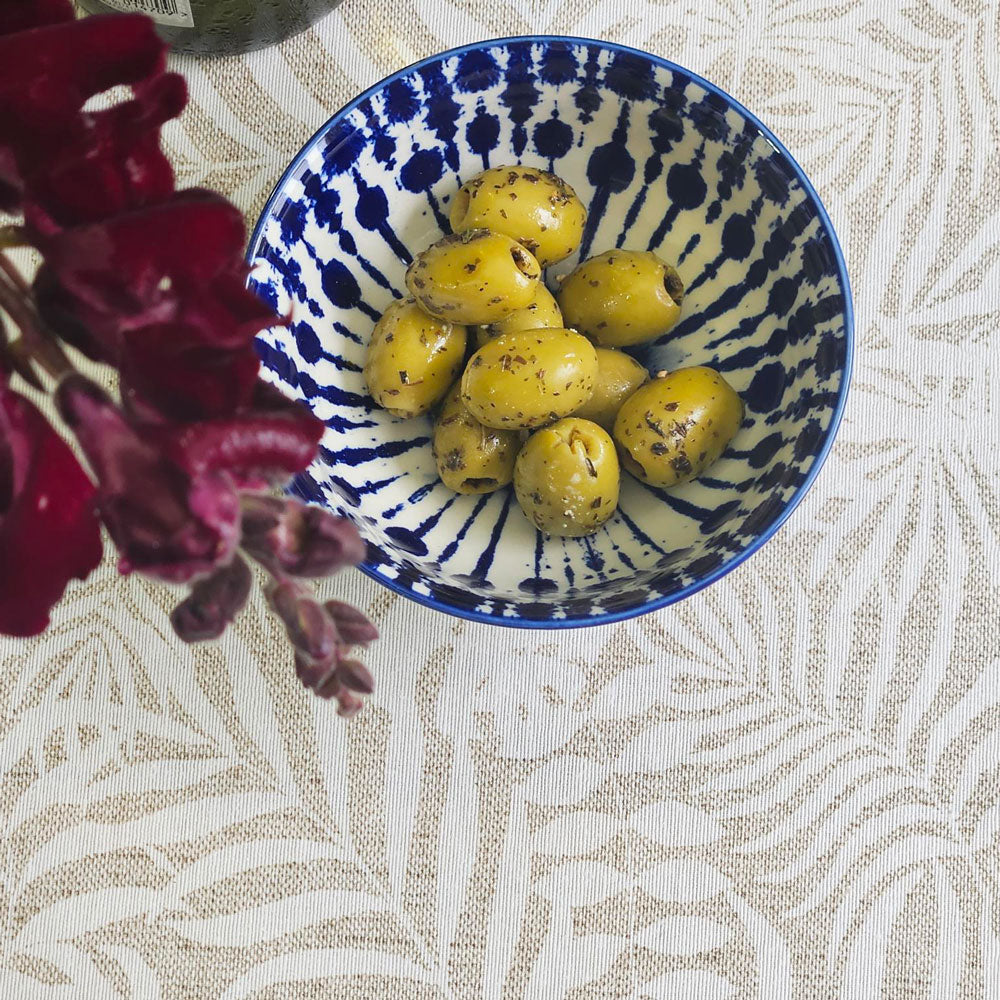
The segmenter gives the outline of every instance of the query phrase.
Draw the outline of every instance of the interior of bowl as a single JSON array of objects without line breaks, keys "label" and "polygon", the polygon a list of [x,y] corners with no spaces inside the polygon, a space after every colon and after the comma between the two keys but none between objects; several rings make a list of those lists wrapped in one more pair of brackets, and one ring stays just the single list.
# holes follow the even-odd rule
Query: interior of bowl
[{"label": "interior of bowl", "polygon": [[[351,516],[370,544],[366,571],[414,599],[469,617],[514,624],[568,625],[613,620],[677,600],[721,575],[761,544],[786,517],[818,469],[837,426],[848,377],[851,329],[849,295],[837,242],[822,208],[796,165],[758,122],[709,84],[655,58],[604,43],[540,38],[494,42],[448,53],[403,71],[353,102],[311,140],[278,185],[251,241],[252,282],[292,323],[264,332],[259,344],[267,378],[308,402],[328,426],[318,461],[294,484],[298,494]],[[624,476],[619,510],[599,533],[583,540],[545,537],[525,519],[509,489],[487,496],[457,496],[439,482],[431,452],[431,419],[400,420],[373,405],[361,376],[366,345],[381,311],[404,292],[404,274],[411,257],[446,232],[448,203],[463,182],[486,167],[517,162],[554,170],[574,187],[591,212],[580,253],[547,272],[549,284],[585,256],[615,248],[652,249],[677,267],[686,287],[682,318],[672,332],[637,355],[653,371],[706,363],[722,372],[746,402],[746,420],[727,452],[702,478],[667,493]]]}]

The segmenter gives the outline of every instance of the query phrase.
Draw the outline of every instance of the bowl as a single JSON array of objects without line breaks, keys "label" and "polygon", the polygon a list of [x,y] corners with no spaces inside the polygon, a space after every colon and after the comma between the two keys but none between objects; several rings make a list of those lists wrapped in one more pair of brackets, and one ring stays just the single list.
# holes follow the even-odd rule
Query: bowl
[{"label": "bowl", "polygon": [[[687,597],[729,572],[772,537],[809,489],[829,451],[844,407],[852,354],[852,308],[844,260],[827,214],[802,170],[768,129],[736,101],[702,78],[659,57],[605,42],[561,37],[524,37],[479,43],[441,54],[396,73],[358,97],[323,126],[295,158],[271,195],[250,242],[251,284],[292,322],[263,332],[258,344],[266,378],[310,405],[328,427],[316,463],[294,482],[294,493],[350,517],[369,544],[363,571],[401,595],[442,611],[500,625],[548,628],[600,624],[641,614]],[[746,401],[746,420],[724,456],[702,478],[666,493],[623,475],[620,509],[600,532],[583,540],[545,537],[524,518],[510,488],[487,496],[457,496],[439,482],[431,455],[431,419],[400,420],[373,405],[361,376],[366,346],[378,315],[404,291],[404,273],[411,256],[447,232],[448,203],[463,182],[489,165],[534,164],[558,173],[574,187],[591,212],[580,253],[547,272],[549,286],[582,257],[616,247],[653,250],[677,266],[687,289],[677,327],[641,354],[650,371],[705,364],[720,370]]]}]

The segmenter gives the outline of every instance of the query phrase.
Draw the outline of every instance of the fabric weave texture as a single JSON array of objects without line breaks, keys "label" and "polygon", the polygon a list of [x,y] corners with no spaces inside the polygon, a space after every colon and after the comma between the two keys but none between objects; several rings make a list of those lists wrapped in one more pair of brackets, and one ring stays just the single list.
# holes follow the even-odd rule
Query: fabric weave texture
[{"label": "fabric weave texture", "polygon": [[120,580],[110,559],[56,609],[49,632],[31,641],[0,640],[0,813],[3,829],[0,995],[18,1000],[317,1000],[395,996],[409,1000],[716,1000],[970,1000],[1000,994],[1000,450],[1000,251],[1000,7],[976,0],[845,0],[349,0],[309,32],[263,53],[206,61],[173,57],[190,82],[192,105],[165,136],[181,185],[218,187],[254,220],[284,167],[316,128],[359,91],[409,62],[475,39],[539,32],[599,37],[653,51],[713,80],[767,122],[803,166],[827,207],[847,255],[856,305],[857,345],[851,398],[833,454],[792,520],[750,561],[686,602],[634,621],[565,633],[517,632],[456,620],[415,605],[354,572],[324,584],[323,595],[362,606],[384,634],[367,657],[379,689],[362,714],[348,724],[298,686],[279,627],[258,600],[220,643],[187,648],[168,629],[175,593],[137,577]]}]

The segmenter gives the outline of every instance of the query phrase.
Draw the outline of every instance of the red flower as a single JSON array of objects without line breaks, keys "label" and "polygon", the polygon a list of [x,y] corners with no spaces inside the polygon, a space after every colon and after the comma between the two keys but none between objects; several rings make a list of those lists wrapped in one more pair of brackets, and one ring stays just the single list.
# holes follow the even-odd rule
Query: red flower
[{"label": "red flower", "polygon": [[0,633],[25,637],[43,631],[48,624],[50,608],[60,599],[70,578],[84,579],[100,563],[102,548],[99,525],[94,508],[95,489],[68,447],[31,403],[0,383],[0,599]]},{"label": "red flower", "polygon": [[[0,16],[0,27],[14,32],[0,37],[0,201],[8,211],[22,201],[27,224],[44,234],[166,197],[173,188],[172,168],[159,147],[159,125],[180,112],[186,101],[186,88],[181,77],[165,73],[165,48],[148,17],[127,15],[50,23],[64,14],[65,6],[46,0],[26,15],[20,2]],[[133,86],[134,99],[103,111],[83,111],[86,100],[120,83]]]},{"label": "red flower", "polygon": [[[268,570],[274,582],[270,597],[296,650],[296,668],[304,684],[353,715],[372,688],[371,675],[348,651],[375,638],[376,630],[361,612],[334,601],[323,606],[290,577],[324,575],[361,560],[366,549],[352,524],[318,508],[246,493],[285,481],[311,463],[325,426],[305,408],[260,381],[254,341],[259,330],[280,320],[246,286],[244,219],[235,207],[212,191],[175,192],[171,165],[160,148],[160,130],[187,102],[183,79],[165,71],[165,49],[148,17],[123,15],[75,20],[69,0],[0,0],[0,211],[22,212],[26,237],[45,258],[31,291],[5,258],[0,276],[0,300],[22,334],[10,345],[0,329],[0,633],[23,635],[40,631],[71,576],[85,577],[101,558],[98,514],[120,552],[120,569],[193,585],[170,618],[178,635],[189,642],[219,636],[245,603],[253,577],[237,546]],[[40,389],[34,363],[55,374],[73,369],[52,334],[118,371],[120,406],[79,373],[63,377],[54,397],[62,417],[76,436],[98,481],[96,488],[37,410],[5,387],[12,370]],[[90,99],[120,85],[131,87],[132,98],[97,111],[86,110]]]},{"label": "red flower", "polygon": [[4,0],[0,6],[0,36],[60,22],[74,21],[74,12],[70,0]]},{"label": "red flower", "polygon": [[189,422],[228,417],[249,405],[259,382],[260,361],[250,342],[235,350],[190,344],[190,328],[175,324],[165,324],[128,332],[120,362],[121,394],[131,412],[150,422],[174,421]]},{"label": "red flower", "polygon": [[252,343],[259,329],[277,320],[266,304],[245,287],[247,269],[240,256],[246,233],[241,213],[226,200],[210,192],[194,190],[175,194],[169,200],[92,225],[75,227],[43,241],[47,261],[36,278],[34,292],[45,319],[62,337],[95,359],[107,361],[121,368],[123,398],[142,418],[188,421],[228,416],[249,405],[258,382],[259,362]]},{"label": "red flower", "polygon": [[123,397],[146,418],[187,421],[228,416],[250,404],[260,366],[252,343],[259,329],[277,320],[266,304],[245,287],[247,269],[240,255],[246,234],[242,214],[226,200],[210,192],[193,190],[176,194],[166,201],[95,224],[66,230],[42,241],[47,261],[35,280],[35,295],[46,321],[65,339],[96,360],[107,361],[121,368]]},{"label": "red flower", "polygon": [[36,296],[45,315],[63,337],[95,359],[117,364],[122,354],[126,332],[173,323],[176,347],[211,346],[230,350],[248,345],[258,330],[274,320],[274,314],[244,287],[247,270],[241,256],[246,228],[240,211],[221,196],[207,191],[193,190],[175,193],[168,200],[97,223],[66,230],[40,242],[47,261],[35,285]]},{"label": "red flower", "polygon": [[168,454],[192,475],[198,475],[212,469],[225,470],[248,488],[261,488],[272,483],[283,483],[309,466],[316,454],[317,445],[326,427],[304,404],[287,398],[273,387],[258,380],[253,388],[251,405],[230,417],[168,427],[156,431]]},{"label": "red flower", "polygon": [[95,385],[78,374],[64,379],[56,393],[61,415],[75,433],[98,480],[98,510],[121,555],[120,568],[124,574],[135,570],[170,581],[185,582],[230,561],[239,537],[240,512],[239,500],[232,478],[222,471],[207,471],[193,478],[154,444],[142,439],[117,406]]}]

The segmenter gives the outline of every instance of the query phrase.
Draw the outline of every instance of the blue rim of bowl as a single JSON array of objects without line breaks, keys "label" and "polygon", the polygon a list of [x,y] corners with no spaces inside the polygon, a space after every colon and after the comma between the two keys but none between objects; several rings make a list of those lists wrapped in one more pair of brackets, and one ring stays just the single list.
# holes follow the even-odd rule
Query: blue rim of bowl
[{"label": "blue rim of bowl", "polygon": [[816,479],[832,448],[845,410],[853,367],[854,341],[854,313],[851,289],[844,255],[834,227],[822,202],[801,166],[770,128],[736,99],[700,75],[665,58],[622,44],[582,37],[553,35],[524,35],[485,40],[447,50],[409,65],[389,75],[360,94],[331,116],[307,141],[293,159],[273,188],[250,237],[246,257],[248,264],[254,264],[253,251],[288,179],[295,173],[319,139],[357,107],[396,80],[418,71],[426,66],[474,51],[516,44],[548,44],[591,45],[610,51],[635,55],[657,66],[682,75],[721,99],[755,126],[786,160],[815,208],[834,250],[838,276],[844,299],[844,363],[837,401],[823,444],[803,482],[789,499],[780,513],[754,541],[716,569],[678,591],[632,608],[590,616],[559,619],[527,619],[458,608],[414,591],[379,573],[376,567],[363,562],[358,568],[368,576],[394,592],[424,606],[465,620],[522,629],[566,629],[611,624],[643,615],[677,603],[701,591],[742,564],[776,534],[795,510]]}]

